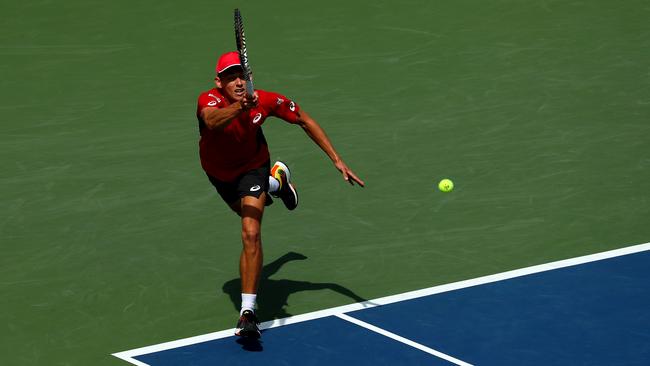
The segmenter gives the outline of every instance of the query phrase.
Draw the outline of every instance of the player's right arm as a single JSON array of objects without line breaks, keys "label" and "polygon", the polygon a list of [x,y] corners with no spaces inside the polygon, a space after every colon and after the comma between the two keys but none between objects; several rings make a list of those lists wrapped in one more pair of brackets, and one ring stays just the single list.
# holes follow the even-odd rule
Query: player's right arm
[{"label": "player's right arm", "polygon": [[200,116],[206,127],[210,130],[222,130],[226,127],[244,110],[240,103],[234,103],[224,108],[208,107],[201,109]]},{"label": "player's right arm", "polygon": [[251,98],[245,97],[239,101],[222,108],[214,107],[206,107],[202,108],[199,114],[206,127],[211,130],[222,130],[228,126],[233,120],[243,112],[257,105],[258,97],[256,94]]}]

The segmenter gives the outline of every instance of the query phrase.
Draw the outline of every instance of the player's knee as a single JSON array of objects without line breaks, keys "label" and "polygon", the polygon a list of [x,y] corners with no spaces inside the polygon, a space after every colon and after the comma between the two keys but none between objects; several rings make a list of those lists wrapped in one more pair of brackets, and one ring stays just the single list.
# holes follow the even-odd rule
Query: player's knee
[{"label": "player's knee", "polygon": [[262,250],[260,241],[248,241],[244,240],[243,243],[243,251],[244,255],[248,258],[257,257],[261,255]]},{"label": "player's knee", "polygon": [[261,232],[257,229],[252,229],[244,228],[242,231],[242,239],[244,246],[246,250],[256,250],[259,246],[261,242]]}]

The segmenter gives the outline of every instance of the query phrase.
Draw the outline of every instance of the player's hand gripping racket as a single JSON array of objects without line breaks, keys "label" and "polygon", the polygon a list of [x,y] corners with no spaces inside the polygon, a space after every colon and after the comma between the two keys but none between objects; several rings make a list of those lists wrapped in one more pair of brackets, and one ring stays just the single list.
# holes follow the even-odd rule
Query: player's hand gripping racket
[{"label": "player's hand gripping racket", "polygon": [[237,49],[240,56],[241,66],[243,70],[243,75],[246,82],[246,91],[248,97],[252,97],[254,92],[253,84],[252,79],[252,74],[248,60],[246,44],[244,31],[243,22],[240,11],[237,7],[234,11],[234,26],[236,39]]}]

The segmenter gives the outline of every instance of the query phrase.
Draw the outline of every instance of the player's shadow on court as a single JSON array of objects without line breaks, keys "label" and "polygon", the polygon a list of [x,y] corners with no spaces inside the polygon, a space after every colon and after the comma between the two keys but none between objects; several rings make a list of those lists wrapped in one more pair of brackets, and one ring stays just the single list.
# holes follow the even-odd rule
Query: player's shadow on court
[{"label": "player's shadow on court", "polygon": [[[292,315],[285,310],[290,295],[298,292],[305,291],[328,289],[348,297],[358,302],[363,302],[367,300],[350,290],[340,285],[332,283],[315,283],[304,281],[299,281],[284,279],[277,280],[269,278],[280,270],[282,266],[292,261],[299,260],[305,260],[308,258],[300,253],[290,252],[263,267],[259,287],[257,302],[257,317],[262,321],[284,318]],[[236,310],[239,311],[241,302],[241,280],[238,278],[227,281],[222,288],[224,293],[229,295]]]}]

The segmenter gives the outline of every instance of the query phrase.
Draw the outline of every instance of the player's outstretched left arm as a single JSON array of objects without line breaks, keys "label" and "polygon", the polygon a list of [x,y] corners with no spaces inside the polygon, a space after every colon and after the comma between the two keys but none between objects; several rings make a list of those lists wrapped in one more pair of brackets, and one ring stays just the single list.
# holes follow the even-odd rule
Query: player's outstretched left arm
[{"label": "player's outstretched left arm", "polygon": [[359,178],[346,164],[339,156],[325,132],[320,125],[303,110],[299,111],[299,118],[297,124],[301,126],[306,133],[328,156],[332,161],[336,168],[342,173],[343,179],[353,185],[356,183],[363,187],[365,186],[364,181]]}]

